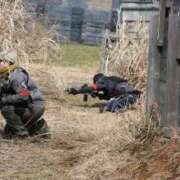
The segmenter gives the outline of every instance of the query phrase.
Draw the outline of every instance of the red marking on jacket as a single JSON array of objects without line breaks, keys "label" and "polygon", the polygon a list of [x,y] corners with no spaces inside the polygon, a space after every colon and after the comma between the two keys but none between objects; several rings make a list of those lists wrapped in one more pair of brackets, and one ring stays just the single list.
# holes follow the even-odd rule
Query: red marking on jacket
[{"label": "red marking on jacket", "polygon": [[30,96],[30,92],[26,89],[25,88],[21,89],[21,90],[19,94],[21,95],[19,96],[25,97]]},{"label": "red marking on jacket", "polygon": [[95,83],[90,87],[94,90],[97,90],[97,85]]}]

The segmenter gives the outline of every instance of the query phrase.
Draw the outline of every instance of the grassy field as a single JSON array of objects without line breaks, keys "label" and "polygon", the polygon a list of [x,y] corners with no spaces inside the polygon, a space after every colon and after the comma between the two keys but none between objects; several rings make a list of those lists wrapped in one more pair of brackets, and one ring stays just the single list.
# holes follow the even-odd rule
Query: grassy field
[{"label": "grassy field", "polygon": [[81,44],[71,43],[73,44],[64,44],[60,45],[60,50],[61,58],[57,61],[54,62],[57,63],[63,66],[70,67],[90,68],[95,67],[99,67],[100,57],[100,47],[98,46],[83,45]]}]

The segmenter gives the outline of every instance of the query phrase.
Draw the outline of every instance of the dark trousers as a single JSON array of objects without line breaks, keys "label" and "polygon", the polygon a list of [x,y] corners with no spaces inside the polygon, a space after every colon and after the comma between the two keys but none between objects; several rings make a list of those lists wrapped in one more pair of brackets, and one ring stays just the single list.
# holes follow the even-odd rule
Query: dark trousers
[{"label": "dark trousers", "polygon": [[41,117],[44,113],[45,109],[44,105],[40,104],[36,105],[37,104],[32,104],[29,106],[22,107],[24,106],[7,105],[3,107],[2,106],[1,112],[6,121],[7,125],[13,129],[18,135],[18,133],[21,134],[21,132],[26,131],[31,128],[36,121],[41,118]]}]

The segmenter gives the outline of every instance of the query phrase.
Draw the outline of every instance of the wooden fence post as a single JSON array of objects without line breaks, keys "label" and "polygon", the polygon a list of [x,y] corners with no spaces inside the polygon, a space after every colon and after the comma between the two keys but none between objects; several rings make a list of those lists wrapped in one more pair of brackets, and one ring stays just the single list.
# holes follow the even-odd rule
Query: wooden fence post
[{"label": "wooden fence post", "polygon": [[[149,113],[154,103],[159,106],[160,114],[160,122],[163,129],[164,135],[168,137],[178,137],[178,133],[180,133],[180,37],[180,1],[174,0],[170,1],[170,0],[165,1],[161,0],[161,9],[159,17],[159,27],[157,24],[157,17],[154,17],[152,24],[150,28],[150,37],[149,60],[149,66],[147,100],[147,109]],[[157,25],[159,28],[158,30]]]},{"label": "wooden fence post", "polygon": [[107,28],[105,33],[104,40],[104,41],[102,45],[101,58],[101,64],[100,71],[105,74],[109,73],[108,72],[108,68],[109,58],[108,56],[109,42],[110,44],[109,40],[110,42],[109,36],[109,32]]},{"label": "wooden fence post", "polygon": [[160,101],[160,79],[160,54],[157,47],[157,38],[158,34],[157,30],[158,26],[158,15],[157,15],[153,17],[151,22],[150,25],[149,46],[149,56],[148,73],[148,77],[147,96],[147,111],[150,113],[151,110],[154,105],[159,105]]},{"label": "wooden fence post", "polygon": [[167,73],[167,125],[169,129],[171,129],[172,132],[170,133],[174,133],[170,136],[175,136],[174,132],[178,125],[177,123],[179,104],[179,80],[179,75],[180,67],[177,62],[176,57],[177,53],[177,49],[178,37],[177,38],[178,30],[178,26],[177,28],[178,20],[178,16],[173,14],[172,13],[169,17],[169,23],[168,42],[168,54]]}]

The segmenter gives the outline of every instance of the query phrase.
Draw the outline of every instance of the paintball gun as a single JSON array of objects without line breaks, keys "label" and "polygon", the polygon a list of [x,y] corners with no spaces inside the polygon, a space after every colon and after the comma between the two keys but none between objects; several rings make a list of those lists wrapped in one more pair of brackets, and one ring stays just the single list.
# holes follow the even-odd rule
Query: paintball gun
[{"label": "paintball gun", "polygon": [[83,88],[87,88],[88,86],[89,85],[85,84],[80,87],[70,87],[65,89],[65,92],[69,94],[75,95],[79,94],[83,94],[83,101],[86,102],[88,101],[88,93],[82,92],[81,91]]},{"label": "paintball gun", "polygon": [[85,84],[80,87],[70,87],[65,89],[65,92],[69,94],[75,95],[79,94],[83,94],[83,101],[86,102],[88,101],[88,95],[92,95],[90,96],[94,98],[101,96],[100,95],[98,92],[91,90],[93,89],[86,84]]}]

